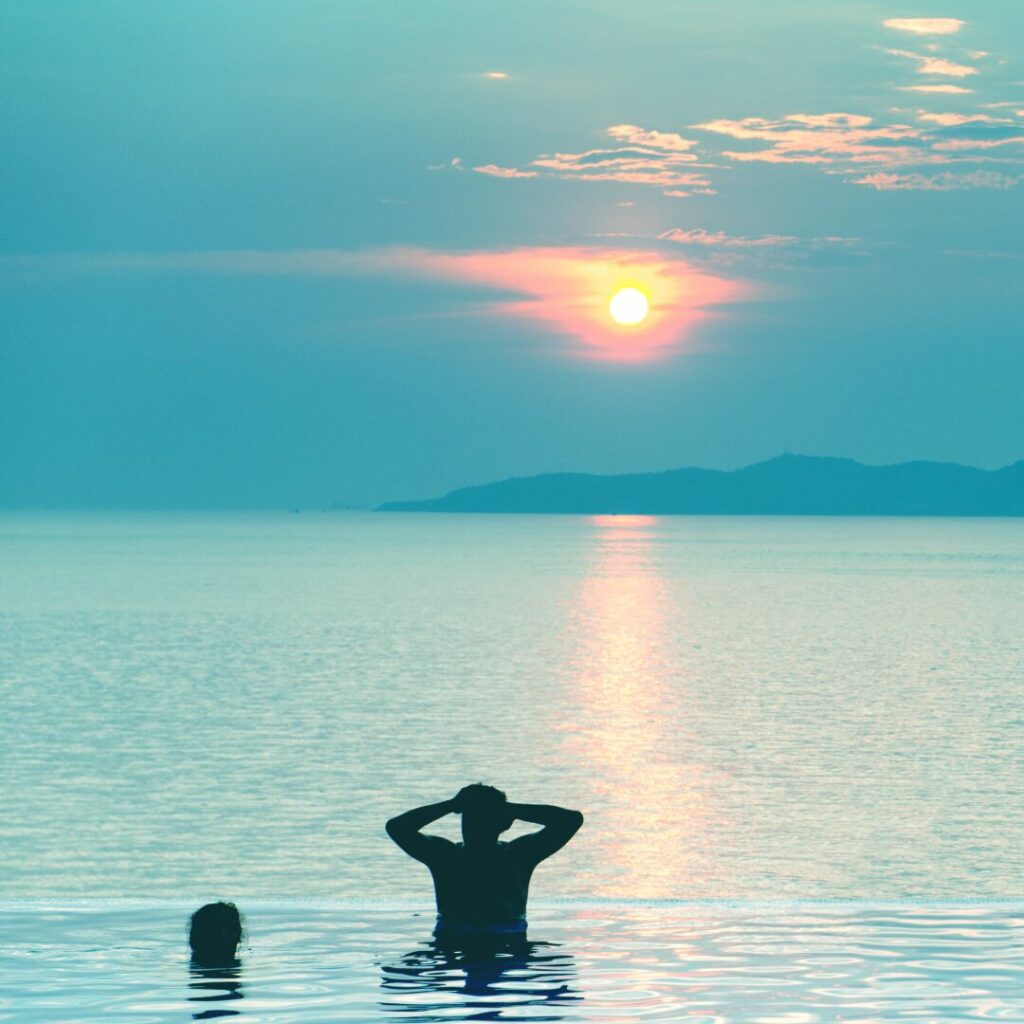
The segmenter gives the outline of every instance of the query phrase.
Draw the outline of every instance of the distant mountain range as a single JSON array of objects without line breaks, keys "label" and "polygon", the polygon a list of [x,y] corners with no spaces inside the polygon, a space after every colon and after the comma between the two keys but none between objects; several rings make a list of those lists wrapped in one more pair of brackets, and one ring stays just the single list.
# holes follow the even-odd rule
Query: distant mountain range
[{"label": "distant mountain range", "polygon": [[919,461],[887,466],[868,466],[849,459],[784,455],[731,472],[692,468],[653,473],[608,476],[566,473],[517,478],[455,490],[440,498],[416,501],[391,501],[380,506],[381,511],[492,513],[802,515],[976,516],[1024,516],[1024,460],[992,472],[954,464]]}]

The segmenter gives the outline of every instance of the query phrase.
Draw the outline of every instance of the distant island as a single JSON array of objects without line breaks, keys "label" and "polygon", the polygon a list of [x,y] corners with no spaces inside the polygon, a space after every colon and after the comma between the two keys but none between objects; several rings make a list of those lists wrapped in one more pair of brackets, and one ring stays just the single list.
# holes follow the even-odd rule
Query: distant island
[{"label": "distant island", "polygon": [[786,455],[730,472],[687,467],[658,473],[614,475],[563,473],[514,478],[455,490],[442,497],[416,501],[391,501],[378,506],[381,512],[527,513],[690,515],[813,515],[1018,517],[1024,515],[1024,460],[994,471],[946,463],[919,461],[886,466],[868,466],[850,459]]}]

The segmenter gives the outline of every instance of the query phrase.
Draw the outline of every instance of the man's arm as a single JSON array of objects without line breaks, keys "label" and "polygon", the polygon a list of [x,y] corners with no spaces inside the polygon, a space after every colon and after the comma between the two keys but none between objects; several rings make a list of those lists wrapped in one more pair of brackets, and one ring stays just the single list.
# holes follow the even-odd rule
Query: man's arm
[{"label": "man's arm", "polygon": [[570,841],[585,821],[581,812],[550,805],[508,803],[508,811],[516,819],[542,825],[540,830],[512,841],[509,845],[516,853],[537,863],[551,856]]},{"label": "man's arm", "polygon": [[424,827],[454,811],[455,800],[447,800],[413,809],[388,820],[385,827],[388,835],[402,850],[415,859],[428,863],[432,856],[442,848],[453,845],[443,837],[423,835],[421,831]]}]

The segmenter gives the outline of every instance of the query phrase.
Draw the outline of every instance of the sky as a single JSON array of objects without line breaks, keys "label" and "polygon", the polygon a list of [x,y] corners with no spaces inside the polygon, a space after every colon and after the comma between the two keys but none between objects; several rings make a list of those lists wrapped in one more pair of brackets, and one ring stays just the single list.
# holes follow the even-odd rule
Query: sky
[{"label": "sky", "polygon": [[[848,457],[875,464],[928,458],[993,468],[1024,458],[1024,5],[1017,0],[919,3],[763,0],[348,0],[344,2],[7,0],[0,11],[0,506],[30,508],[331,508],[433,496],[463,485],[550,471],[618,473],[696,466],[730,469],[787,452]],[[650,308],[640,324],[616,324],[608,303],[623,287],[641,291]]]}]

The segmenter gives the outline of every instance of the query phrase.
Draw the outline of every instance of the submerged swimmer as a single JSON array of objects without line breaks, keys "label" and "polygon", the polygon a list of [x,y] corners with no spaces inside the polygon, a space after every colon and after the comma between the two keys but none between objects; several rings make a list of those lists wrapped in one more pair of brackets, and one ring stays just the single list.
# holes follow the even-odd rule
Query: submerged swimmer
[{"label": "submerged swimmer", "polygon": [[217,902],[204,905],[194,912],[189,921],[189,944],[191,948],[193,964],[201,966],[222,966],[235,964],[237,951],[243,933],[242,918],[234,902]]},{"label": "submerged swimmer", "polygon": [[[526,931],[526,908],[530,879],[536,865],[562,848],[584,823],[582,813],[554,806],[510,803],[503,792],[487,785],[476,784],[464,787],[454,798],[408,811],[386,822],[387,833],[402,850],[428,867],[433,877],[438,916],[437,933],[521,933]],[[454,843],[441,837],[422,834],[422,828],[450,813],[461,814],[463,843]],[[498,838],[517,820],[542,825],[541,829],[506,843]]]}]

